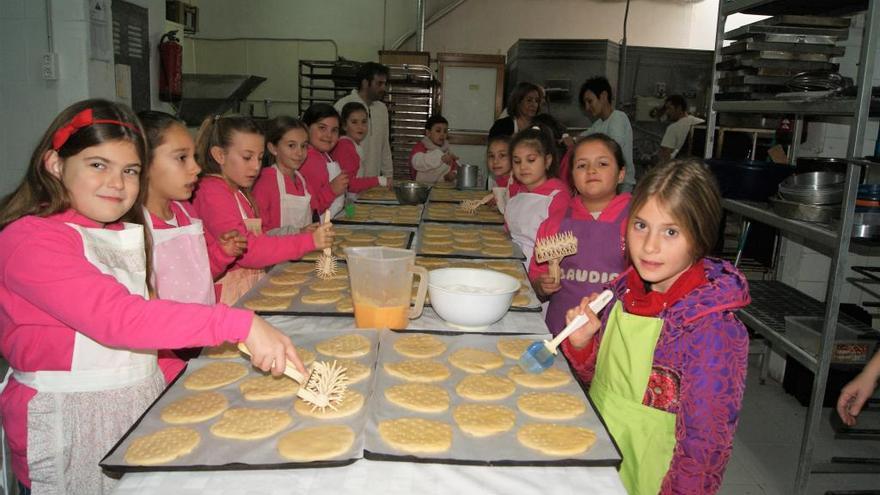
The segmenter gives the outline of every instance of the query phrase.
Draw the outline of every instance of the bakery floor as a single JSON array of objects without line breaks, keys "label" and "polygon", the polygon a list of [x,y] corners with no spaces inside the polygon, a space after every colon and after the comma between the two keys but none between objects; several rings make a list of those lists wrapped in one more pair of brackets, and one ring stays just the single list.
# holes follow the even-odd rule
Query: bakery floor
[{"label": "bakery floor", "polygon": [[[751,355],[745,393],[740,420],[734,443],[734,449],[719,493],[723,495],[795,495],[794,481],[807,408],[800,405],[796,398],[785,393],[781,384],[768,378],[765,384],[759,384],[759,355]],[[814,451],[814,458],[819,462],[828,462],[831,456],[880,457],[880,441],[852,440],[834,440],[828,415],[837,413],[825,407]],[[829,490],[880,490],[880,466],[873,474],[830,474],[812,473],[806,494],[811,495],[822,495]],[[865,414],[880,414],[877,410]]]}]

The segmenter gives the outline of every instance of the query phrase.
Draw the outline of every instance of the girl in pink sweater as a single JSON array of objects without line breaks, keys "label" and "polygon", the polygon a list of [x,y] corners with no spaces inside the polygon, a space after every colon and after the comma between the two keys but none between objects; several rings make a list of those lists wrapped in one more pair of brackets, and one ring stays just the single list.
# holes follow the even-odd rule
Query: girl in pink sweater
[{"label": "girl in pink sweater", "polygon": [[196,156],[202,168],[202,176],[195,194],[194,204],[209,233],[217,237],[233,229],[247,237],[247,248],[218,283],[219,301],[232,305],[265,274],[264,268],[286,260],[298,259],[308,252],[331,246],[334,233],[330,225],[322,226],[314,231],[276,237],[265,235],[258,209],[250,191],[259,174],[265,144],[262,131],[252,119],[241,116],[218,117],[210,116],[203,122],[196,139]]},{"label": "girl in pink sweater", "polygon": [[391,179],[383,176],[369,177],[358,177],[363,152],[360,144],[366,136],[368,131],[369,120],[366,107],[358,102],[349,102],[344,105],[341,111],[341,125],[342,135],[331,153],[331,157],[338,162],[341,169],[349,178],[348,191],[352,193],[358,193],[376,186],[390,187],[392,183]]},{"label": "girl in pink sweater", "polygon": [[281,374],[286,358],[305,371],[289,339],[254,314],[220,305],[209,306],[150,299],[151,262],[149,237],[144,232],[144,212],[138,205],[146,189],[146,148],[141,127],[132,111],[123,105],[102,100],[86,100],[68,107],[52,122],[33,153],[27,175],[17,189],[0,203],[0,351],[10,364],[12,376],[0,395],[0,412],[12,457],[12,468],[20,483],[36,492],[101,494],[110,490],[114,481],[102,474],[97,462],[164,389],[165,383],[158,368],[155,349],[245,342],[253,353],[252,363],[263,370]]},{"label": "girl in pink sweater", "polygon": [[351,178],[349,174],[343,171],[339,163],[331,157],[330,153],[336,145],[339,139],[340,116],[331,104],[317,103],[310,106],[303,115],[302,119],[309,131],[309,147],[306,160],[300,171],[310,185],[313,191],[311,202],[313,210],[322,218],[326,210],[330,210],[332,218],[344,208],[345,195]]}]

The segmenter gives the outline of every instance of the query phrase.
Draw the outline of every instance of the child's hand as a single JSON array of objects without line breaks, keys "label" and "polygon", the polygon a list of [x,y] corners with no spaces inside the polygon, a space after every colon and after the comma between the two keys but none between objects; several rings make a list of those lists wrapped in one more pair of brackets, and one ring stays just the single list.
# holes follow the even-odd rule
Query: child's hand
[{"label": "child's hand", "polygon": [[588,318],[588,322],[573,332],[569,337],[569,341],[575,348],[579,349],[586,346],[599,329],[601,325],[599,318],[589,307],[589,303],[597,298],[599,294],[593,293],[590,296],[583,298],[579,306],[569,309],[566,314],[566,324],[570,323],[579,314],[585,314]]},{"label": "child's hand", "polygon": [[331,181],[330,184],[331,189],[336,196],[340,195],[346,191],[350,180],[348,175],[345,173],[341,173]]},{"label": "child's hand", "polygon": [[389,177],[387,178],[386,179],[386,186],[389,190],[393,189],[393,179]]},{"label": "child's hand", "polygon": [[540,296],[547,297],[561,290],[561,282],[555,282],[553,277],[548,273],[544,273],[533,281],[533,286]]},{"label": "child's hand", "polygon": [[877,379],[865,370],[845,386],[841,391],[836,407],[838,414],[843,422],[850,427],[856,425],[856,419],[868,398],[870,398],[877,385]]},{"label": "child's hand", "polygon": [[248,335],[244,342],[251,354],[251,361],[254,366],[264,371],[271,371],[272,375],[279,376],[283,373],[288,359],[301,373],[306,374],[306,370],[291,341],[288,337],[259,317],[254,315]]},{"label": "child's hand", "polygon": [[324,249],[332,246],[335,234],[332,223],[326,223],[316,227],[313,233],[313,238],[316,249]]},{"label": "child's hand", "polygon": [[234,258],[242,255],[247,250],[247,238],[238,231],[236,230],[232,230],[221,235],[217,240],[222,250],[226,255]]},{"label": "child's hand", "polygon": [[451,169],[448,173],[444,175],[444,180],[449,182],[454,181],[457,175],[457,170],[453,169]]},{"label": "child's hand", "polygon": [[447,152],[442,155],[441,160],[443,163],[451,165],[457,158],[455,155],[450,152]]},{"label": "child's hand", "polygon": [[318,223],[312,223],[307,225],[300,231],[303,232],[313,232],[317,229],[320,224]]}]

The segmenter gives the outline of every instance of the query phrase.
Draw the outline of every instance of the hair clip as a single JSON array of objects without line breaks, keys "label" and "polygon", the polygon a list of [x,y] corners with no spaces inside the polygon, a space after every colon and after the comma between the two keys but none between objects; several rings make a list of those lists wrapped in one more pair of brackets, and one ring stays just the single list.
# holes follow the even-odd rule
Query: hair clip
[{"label": "hair clip", "polygon": [[81,129],[96,124],[114,124],[128,128],[140,135],[141,131],[133,124],[113,119],[94,119],[93,110],[90,108],[86,108],[78,113],[67,123],[56,130],[52,137],[52,149],[58,151],[68,141],[70,137]]},{"label": "hair clip", "polygon": [[540,131],[542,129],[539,126],[535,125],[534,124],[531,128],[532,130],[536,130]]}]

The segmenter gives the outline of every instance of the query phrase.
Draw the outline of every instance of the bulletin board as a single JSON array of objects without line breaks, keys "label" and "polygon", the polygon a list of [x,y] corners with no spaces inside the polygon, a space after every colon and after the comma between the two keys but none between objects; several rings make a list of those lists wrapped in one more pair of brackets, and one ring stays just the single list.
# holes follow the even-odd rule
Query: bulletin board
[{"label": "bulletin board", "polygon": [[438,102],[439,109],[449,122],[450,134],[459,132],[472,133],[488,133],[502,107],[504,56],[486,55],[450,54],[440,53],[438,58],[441,86]]}]

